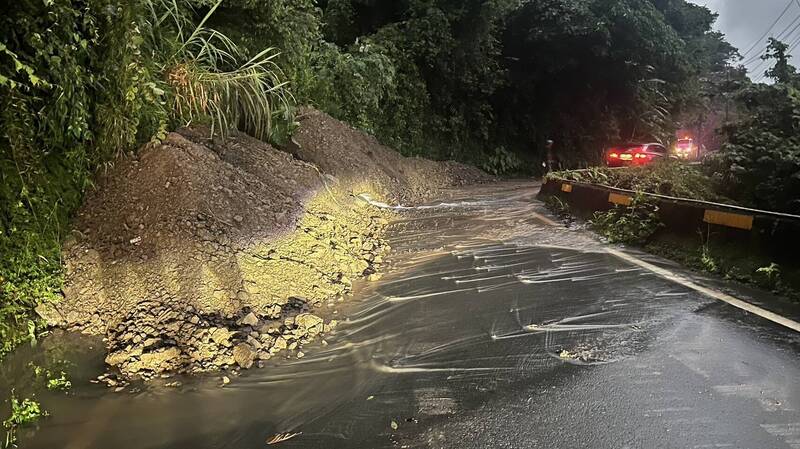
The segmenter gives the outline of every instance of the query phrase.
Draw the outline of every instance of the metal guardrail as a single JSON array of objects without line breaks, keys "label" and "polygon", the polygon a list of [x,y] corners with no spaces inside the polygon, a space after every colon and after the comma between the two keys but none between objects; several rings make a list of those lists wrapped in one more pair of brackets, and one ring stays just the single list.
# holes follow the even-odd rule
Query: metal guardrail
[{"label": "metal guardrail", "polygon": [[761,252],[788,263],[794,263],[800,250],[800,216],[733,205],[650,193],[644,193],[605,185],[574,181],[551,177],[541,187],[540,196],[557,196],[569,204],[575,212],[592,212],[608,210],[617,205],[630,205],[637,195],[644,195],[656,200],[659,205],[658,213],[661,221],[665,226],[662,232],[694,238],[700,233],[707,234],[712,228],[715,236],[729,242],[736,242],[748,251]]},{"label": "metal guardrail", "polygon": [[688,204],[721,210],[727,210],[746,214],[800,221],[800,215],[796,215],[771,211],[762,210],[729,204],[677,197],[646,192],[641,192],[600,184],[575,181],[559,178],[554,179],[550,178],[545,183],[552,181],[557,183],[582,186],[585,187],[599,187],[614,192],[624,194],[628,196],[643,195],[650,197],[682,204]]}]

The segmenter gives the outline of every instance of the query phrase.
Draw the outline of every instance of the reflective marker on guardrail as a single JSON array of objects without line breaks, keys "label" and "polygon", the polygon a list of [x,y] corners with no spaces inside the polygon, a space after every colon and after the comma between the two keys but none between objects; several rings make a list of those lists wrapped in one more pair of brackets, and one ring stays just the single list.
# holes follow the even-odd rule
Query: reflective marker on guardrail
[{"label": "reflective marker on guardrail", "polygon": [[703,221],[707,223],[725,226],[745,230],[752,230],[753,226],[753,216],[719,211],[717,210],[705,210]]},{"label": "reflective marker on guardrail", "polygon": [[632,197],[615,193],[609,193],[608,201],[614,204],[626,206],[630,206],[632,203]]},{"label": "reflective marker on guardrail", "polygon": [[[586,182],[570,181],[571,187],[582,187],[619,192],[618,195],[627,196],[622,194],[635,195],[641,195],[652,198],[673,202],[678,204],[693,205],[700,207],[712,207],[765,217],[784,219],[794,221],[800,223],[800,215],[755,209],[751,208],[728,204],[700,200],[676,197],[660,194],[641,192],[600,184],[595,184]],[[564,184],[568,180],[559,178],[557,179],[548,179],[544,185],[557,184]],[[584,172],[589,170],[575,170],[575,172]],[[617,169],[624,169],[627,167],[622,167]],[[609,196],[609,202],[613,202]]]}]

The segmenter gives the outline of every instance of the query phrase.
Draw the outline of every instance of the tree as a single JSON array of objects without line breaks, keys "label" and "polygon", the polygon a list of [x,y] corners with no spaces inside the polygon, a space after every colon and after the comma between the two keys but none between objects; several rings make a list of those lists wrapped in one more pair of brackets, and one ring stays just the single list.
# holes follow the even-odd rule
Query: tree
[{"label": "tree", "polygon": [[789,45],[774,38],[770,38],[766,53],[760,58],[763,60],[775,60],[774,66],[766,71],[765,75],[779,83],[789,84],[796,80],[797,73],[796,68],[789,64]]},{"label": "tree", "polygon": [[727,126],[726,130],[731,139],[718,154],[707,162],[706,167],[719,181],[726,194],[749,205],[765,209],[794,213],[800,213],[800,92],[796,70],[788,61],[787,45],[771,38],[765,59],[776,59],[776,65],[766,73],[776,81],[775,85],[759,84],[749,84],[738,94],[737,102],[743,113],[740,120]]}]

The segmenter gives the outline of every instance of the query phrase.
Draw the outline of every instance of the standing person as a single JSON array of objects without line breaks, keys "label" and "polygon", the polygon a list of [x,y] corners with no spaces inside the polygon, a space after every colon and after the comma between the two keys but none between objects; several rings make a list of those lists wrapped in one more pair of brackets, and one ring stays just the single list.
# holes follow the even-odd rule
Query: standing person
[{"label": "standing person", "polygon": [[549,172],[561,169],[560,168],[560,162],[556,153],[553,147],[554,143],[553,140],[548,139],[545,145],[547,161],[546,164],[546,171]]}]

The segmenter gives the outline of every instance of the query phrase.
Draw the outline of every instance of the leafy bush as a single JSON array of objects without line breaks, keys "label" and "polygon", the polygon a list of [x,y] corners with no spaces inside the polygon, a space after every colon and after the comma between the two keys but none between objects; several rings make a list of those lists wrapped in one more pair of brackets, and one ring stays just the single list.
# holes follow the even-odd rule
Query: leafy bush
[{"label": "leafy bush", "polygon": [[350,52],[342,52],[335,44],[323,43],[313,57],[311,64],[317,77],[311,89],[311,97],[317,99],[319,106],[335,117],[348,122],[354,126],[374,134],[379,125],[383,107],[390,96],[396,95],[396,70],[392,60],[376,46],[368,43],[357,43]]},{"label": "leafy bush", "polygon": [[16,443],[16,431],[18,427],[35,422],[40,418],[49,415],[47,411],[43,410],[38,402],[30,398],[18,399],[12,389],[10,400],[11,412],[9,418],[2,422],[6,430],[6,439],[4,447],[10,447]]},{"label": "leafy bush", "polygon": [[729,127],[730,140],[721,150],[706,162],[706,171],[716,180],[724,193],[748,205],[764,209],[800,214],[800,91],[797,87],[786,84],[752,86],[743,92],[740,99],[750,113],[744,120]]},{"label": "leafy bush", "polygon": [[781,282],[781,270],[779,265],[773,262],[770,265],[758,268],[755,273],[760,283],[765,286],[772,289],[779,289]]},{"label": "leafy bush", "polygon": [[30,398],[26,398],[20,401],[13,393],[10,400],[11,408],[11,416],[4,421],[4,427],[9,428],[15,426],[27,424],[35,421],[43,416],[47,416],[47,412],[41,409],[39,403]]},{"label": "leafy bush", "polygon": [[706,244],[701,247],[700,256],[700,264],[705,271],[713,273],[718,271],[719,267],[716,261],[712,255],[707,244]]},{"label": "leafy bush", "polygon": [[50,373],[48,373],[47,388],[52,391],[65,391],[69,390],[72,386],[72,384],[65,372],[62,371],[58,377],[51,377]]},{"label": "leafy bush", "polygon": [[493,152],[487,158],[481,167],[487,172],[496,175],[507,175],[518,171],[522,168],[523,163],[517,154],[508,151],[503,145],[495,148]]},{"label": "leafy bush", "polygon": [[685,164],[677,161],[667,160],[649,165],[617,169],[597,167],[585,170],[556,172],[548,174],[549,178],[604,185],[634,191],[708,201],[712,201],[732,204],[735,202],[719,194],[720,186],[716,180],[706,175],[699,167]]},{"label": "leafy bush", "polygon": [[590,221],[590,225],[598,232],[605,237],[612,243],[617,243],[641,245],[645,244],[663,225],[658,217],[658,207],[656,203],[642,195],[636,195],[629,206],[616,205],[613,209],[602,212],[596,212]]}]

